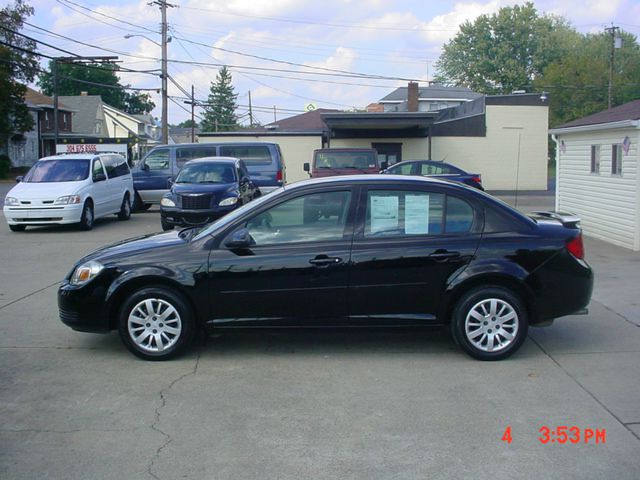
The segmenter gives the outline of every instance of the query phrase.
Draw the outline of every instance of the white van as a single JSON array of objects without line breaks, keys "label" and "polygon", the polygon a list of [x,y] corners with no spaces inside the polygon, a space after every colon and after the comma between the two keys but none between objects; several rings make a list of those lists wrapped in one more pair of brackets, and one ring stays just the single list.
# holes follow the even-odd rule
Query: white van
[{"label": "white van", "polygon": [[29,225],[71,224],[76,222],[81,230],[91,230],[95,219],[106,215],[117,214],[120,220],[129,220],[131,213],[131,201],[134,195],[132,176],[125,158],[121,154],[107,153],[88,154],[84,153],[45,157],[36,162],[24,177],[17,177],[18,184],[9,191],[5,199],[3,212],[10,229],[15,232],[22,231]]}]

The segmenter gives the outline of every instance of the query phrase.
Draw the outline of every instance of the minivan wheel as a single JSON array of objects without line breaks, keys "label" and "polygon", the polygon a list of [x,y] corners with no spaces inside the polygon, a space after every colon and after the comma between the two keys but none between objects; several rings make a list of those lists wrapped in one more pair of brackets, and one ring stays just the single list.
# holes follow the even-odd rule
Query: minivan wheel
[{"label": "minivan wheel", "polygon": [[511,291],[502,287],[492,286],[473,289],[462,296],[457,303],[454,309],[451,321],[452,334],[457,343],[471,356],[480,360],[500,360],[508,357],[518,350],[526,338],[528,327],[527,313],[520,298]]},{"label": "minivan wheel", "polygon": [[92,229],[94,222],[94,213],[93,206],[90,200],[87,200],[84,205],[83,210],[79,224],[79,229],[87,231]]},{"label": "minivan wheel", "polygon": [[129,220],[131,216],[131,206],[130,202],[129,195],[130,194],[126,193],[123,199],[120,210],[117,215],[119,220]]},{"label": "minivan wheel", "polygon": [[27,226],[23,225],[11,225],[10,223],[9,227],[12,232],[21,232],[25,230]]},{"label": "minivan wheel", "polygon": [[153,286],[138,290],[130,295],[125,301],[120,313],[118,328],[120,336],[125,346],[134,354],[142,359],[156,361],[171,359],[181,354],[192,342],[195,330],[195,323],[193,313],[184,297],[176,291],[162,286]]}]

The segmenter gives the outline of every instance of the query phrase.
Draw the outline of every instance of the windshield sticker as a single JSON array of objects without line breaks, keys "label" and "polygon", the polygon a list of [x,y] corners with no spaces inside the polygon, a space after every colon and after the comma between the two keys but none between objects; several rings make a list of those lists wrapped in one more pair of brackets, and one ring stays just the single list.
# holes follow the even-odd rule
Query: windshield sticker
[{"label": "windshield sticker", "polygon": [[389,230],[394,230],[398,228],[399,204],[399,200],[397,196],[371,196],[371,232],[372,234]]},{"label": "windshield sticker", "polygon": [[405,198],[405,234],[425,234],[429,233],[429,195],[407,195]]}]

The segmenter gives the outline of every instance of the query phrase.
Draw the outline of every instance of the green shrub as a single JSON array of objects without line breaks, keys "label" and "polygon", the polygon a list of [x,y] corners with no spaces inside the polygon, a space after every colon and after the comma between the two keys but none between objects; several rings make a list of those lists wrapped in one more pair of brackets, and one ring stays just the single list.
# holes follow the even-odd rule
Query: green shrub
[{"label": "green shrub", "polygon": [[0,155],[0,178],[6,178],[6,177],[9,172],[11,167],[11,163],[10,158],[6,155]]}]

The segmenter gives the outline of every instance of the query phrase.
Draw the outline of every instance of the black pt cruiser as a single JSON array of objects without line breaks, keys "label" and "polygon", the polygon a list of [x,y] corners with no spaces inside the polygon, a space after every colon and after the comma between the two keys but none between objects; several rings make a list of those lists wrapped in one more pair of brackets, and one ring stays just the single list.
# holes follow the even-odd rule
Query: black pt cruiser
[{"label": "black pt cruiser", "polygon": [[207,333],[233,327],[288,327],[425,326],[449,324],[455,341],[470,355],[481,360],[499,360],[513,354],[525,340],[528,327],[549,324],[555,318],[583,311],[589,302],[593,283],[592,270],[584,260],[582,237],[575,216],[546,212],[525,216],[483,192],[453,182],[417,177],[385,175],[367,175],[314,179],[287,186],[243,206],[203,228],[190,228],[132,239],[100,249],[77,262],[57,292],[62,322],[77,331],[104,332],[117,329],[128,350],[147,360],[165,360],[184,352],[199,328]]}]

